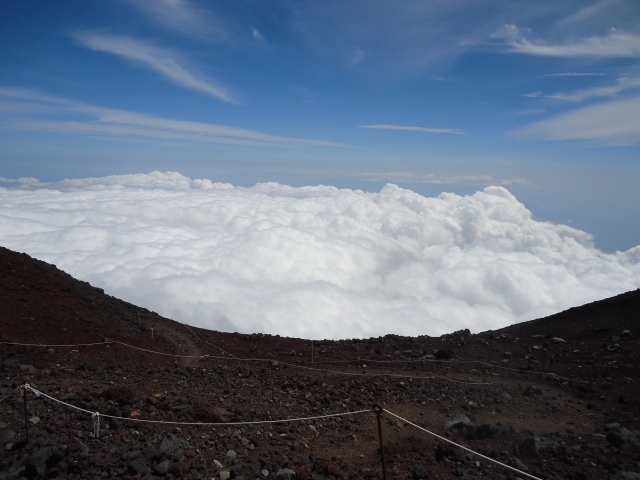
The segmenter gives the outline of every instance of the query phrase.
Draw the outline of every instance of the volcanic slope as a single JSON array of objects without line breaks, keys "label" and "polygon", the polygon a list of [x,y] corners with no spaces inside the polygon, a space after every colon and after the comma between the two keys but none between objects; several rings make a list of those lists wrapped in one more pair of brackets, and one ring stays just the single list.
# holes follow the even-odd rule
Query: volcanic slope
[{"label": "volcanic slope", "polygon": [[[201,426],[135,422],[123,419],[154,420],[164,422],[257,422],[366,410],[377,404],[407,420],[495,460],[539,477],[577,479],[640,478],[638,366],[640,290],[497,331],[477,334],[461,331],[439,337],[384,337],[321,342],[259,334],[226,333],[189,327],[119,300],[43,262],[0,247],[0,362],[0,398],[8,396],[0,405],[0,478],[149,478],[316,479],[382,478],[376,418],[373,412],[279,424]],[[423,478],[512,479],[522,475],[447,444],[385,412],[381,415],[387,475],[390,479]],[[28,393],[29,442],[25,437],[24,404],[16,388],[25,383],[68,404],[122,419],[102,418],[97,439],[90,415]],[[14,343],[57,345],[93,344],[85,346],[23,346]]]}]

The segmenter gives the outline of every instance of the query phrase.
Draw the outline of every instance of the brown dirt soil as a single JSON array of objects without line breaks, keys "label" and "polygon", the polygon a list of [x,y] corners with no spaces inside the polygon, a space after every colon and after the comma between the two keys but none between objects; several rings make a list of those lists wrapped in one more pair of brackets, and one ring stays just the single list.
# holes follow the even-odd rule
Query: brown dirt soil
[{"label": "brown dirt soil", "polygon": [[[526,468],[536,477],[576,479],[631,478],[640,471],[639,368],[640,290],[500,330],[473,334],[463,330],[439,337],[403,337],[392,335],[377,338],[314,342],[314,364],[309,340],[258,334],[225,333],[190,327],[114,298],[42,261],[0,247],[0,390],[0,399],[25,382],[54,397],[85,409],[113,415],[163,421],[194,422],[193,415],[216,418],[216,414],[234,422],[313,416],[367,409],[377,403],[414,423],[496,460]],[[287,467],[300,479],[382,478],[375,413],[282,424],[207,427],[146,424],[102,419],[99,439],[94,437],[90,416],[29,394],[30,442],[24,440],[24,406],[16,392],[0,405],[0,478],[178,478],[287,479]],[[384,413],[382,420],[388,478],[515,479],[517,474],[446,444]],[[106,400],[105,389],[119,385],[131,387],[134,399]],[[80,347],[10,346],[12,342],[54,345],[102,342],[106,339],[123,342]],[[466,415],[472,425],[446,432],[443,426],[457,414]]]}]

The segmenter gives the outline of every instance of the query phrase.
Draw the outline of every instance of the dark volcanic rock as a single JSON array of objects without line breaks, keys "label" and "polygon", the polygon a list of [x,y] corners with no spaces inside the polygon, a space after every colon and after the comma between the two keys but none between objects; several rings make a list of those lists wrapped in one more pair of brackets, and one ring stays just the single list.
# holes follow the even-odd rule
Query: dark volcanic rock
[{"label": "dark volcanic rock", "polygon": [[618,448],[628,443],[637,444],[637,438],[635,434],[625,428],[616,427],[609,430],[606,436],[608,443]]},{"label": "dark volcanic rock", "polygon": [[182,448],[182,443],[180,439],[176,437],[172,434],[164,438],[161,444],[159,451],[159,457],[164,458],[177,459],[183,455]]},{"label": "dark volcanic rock", "polygon": [[223,423],[227,421],[217,408],[214,405],[207,401],[202,399],[193,399],[191,409],[193,418],[204,422]]},{"label": "dark volcanic rock", "polygon": [[128,470],[131,475],[145,475],[149,470],[143,457],[140,457],[133,460],[128,463]]},{"label": "dark volcanic rock", "polygon": [[459,414],[458,414],[452,418],[452,419],[445,423],[444,428],[445,431],[461,429],[465,428],[469,428],[472,426],[471,421],[468,416]]},{"label": "dark volcanic rock", "polygon": [[46,474],[47,470],[57,464],[64,456],[67,450],[66,445],[44,447],[30,455],[26,463],[26,476],[31,479],[37,475],[42,477]]},{"label": "dark volcanic rock", "polygon": [[528,458],[538,458],[538,452],[541,445],[540,439],[536,436],[533,436],[526,439],[519,445],[518,449],[519,455]]},{"label": "dark volcanic rock", "polygon": [[494,437],[498,433],[499,429],[492,425],[487,424],[483,424],[476,427],[471,427],[467,429],[467,434],[466,438],[469,440],[481,440],[490,439]]},{"label": "dark volcanic rock", "polygon": [[105,400],[112,400],[116,402],[121,406],[130,405],[134,399],[134,395],[132,390],[129,386],[125,385],[120,385],[116,386],[112,386],[108,388],[99,395],[105,398]]},{"label": "dark volcanic rock", "polygon": [[172,460],[168,459],[164,459],[164,460],[156,464],[154,464],[152,468],[155,473],[162,476],[166,475],[172,468],[173,464]]},{"label": "dark volcanic rock", "polygon": [[438,350],[435,356],[436,360],[448,360],[451,358],[452,354],[450,351],[440,350]]},{"label": "dark volcanic rock", "polygon": [[535,396],[542,395],[542,390],[536,386],[534,385],[530,385],[524,390],[523,395],[528,396]]},{"label": "dark volcanic rock", "polygon": [[412,473],[412,479],[415,480],[421,480],[429,478],[429,472],[421,465],[417,465],[414,469]]},{"label": "dark volcanic rock", "polygon": [[294,470],[287,468],[282,468],[284,469],[279,469],[275,477],[275,480],[295,480],[296,476],[296,472]]}]

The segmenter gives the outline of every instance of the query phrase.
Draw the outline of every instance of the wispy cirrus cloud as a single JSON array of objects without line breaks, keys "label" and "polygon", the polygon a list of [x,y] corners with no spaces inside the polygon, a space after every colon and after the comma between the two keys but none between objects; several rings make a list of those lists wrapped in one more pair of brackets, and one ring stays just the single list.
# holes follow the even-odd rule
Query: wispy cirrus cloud
[{"label": "wispy cirrus cloud", "polygon": [[563,72],[559,73],[546,74],[542,77],[582,77],[599,76],[603,76],[606,74],[602,72]]},{"label": "wispy cirrus cloud", "polygon": [[210,9],[206,9],[188,0],[121,0],[135,7],[156,25],[162,28],[180,33],[188,36],[205,37],[217,40],[224,40],[229,36],[229,32],[224,22]]},{"label": "wispy cirrus cloud", "polygon": [[121,35],[111,35],[82,32],[74,35],[81,45],[92,50],[116,55],[136,64],[155,71],[176,85],[199,92],[223,101],[231,103],[237,103],[225,88],[217,84],[200,73],[194,68],[190,66],[188,61],[180,54],[173,50],[156,46],[150,43],[132,37]]},{"label": "wispy cirrus cloud", "polygon": [[608,97],[617,95],[627,90],[640,88],[640,77],[632,78],[623,77],[617,80],[615,85],[596,87],[577,90],[572,92],[558,93],[548,96],[551,98],[575,102],[579,102],[589,98],[598,97]]},{"label": "wispy cirrus cloud", "polygon": [[593,36],[559,44],[551,44],[541,41],[533,41],[529,39],[530,29],[523,29],[513,24],[507,24],[492,37],[502,39],[508,47],[508,52],[537,56],[544,56],[564,58],[585,57],[616,58],[623,57],[640,58],[640,35],[615,31],[611,31],[605,36]]},{"label": "wispy cirrus cloud", "polygon": [[177,141],[195,144],[221,144],[266,147],[349,147],[351,146],[330,142],[273,135],[251,130],[222,125],[164,118],[135,112],[98,107],[30,90],[13,88],[0,87],[0,121],[4,127],[14,130],[86,135],[114,139],[169,141]]},{"label": "wispy cirrus cloud", "polygon": [[465,132],[457,129],[435,128],[416,126],[407,126],[384,124],[378,124],[374,125],[361,125],[357,128],[370,129],[399,130],[406,131],[411,131],[429,133],[456,134],[465,134]]},{"label": "wispy cirrus cloud", "polygon": [[576,109],[550,118],[542,121],[526,125],[512,132],[513,136],[522,139],[549,140],[574,140],[593,141],[607,145],[635,145],[640,143],[640,97],[630,98],[631,99],[618,100]]}]

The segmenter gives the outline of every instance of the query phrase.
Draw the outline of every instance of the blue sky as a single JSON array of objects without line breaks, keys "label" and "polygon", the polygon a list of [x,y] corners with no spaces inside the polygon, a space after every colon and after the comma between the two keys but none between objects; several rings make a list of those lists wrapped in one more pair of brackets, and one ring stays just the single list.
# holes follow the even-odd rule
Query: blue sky
[{"label": "blue sky", "polygon": [[4,2],[0,8],[0,176],[10,178],[29,176],[45,181],[92,176],[171,170],[193,177],[248,186],[267,180],[293,185],[324,184],[375,191],[390,182],[430,196],[447,190],[466,195],[490,185],[504,185],[540,219],[566,223],[595,235],[596,246],[608,252],[640,245],[640,3],[633,0],[508,2],[504,1],[253,1],[121,0],[112,2],[48,1]]}]

